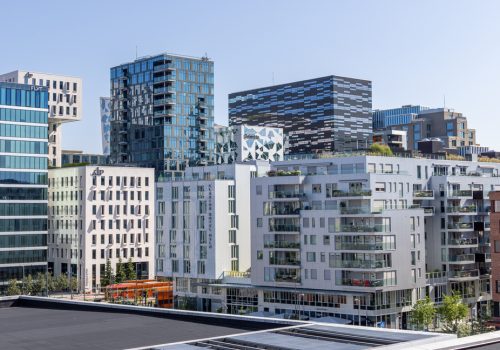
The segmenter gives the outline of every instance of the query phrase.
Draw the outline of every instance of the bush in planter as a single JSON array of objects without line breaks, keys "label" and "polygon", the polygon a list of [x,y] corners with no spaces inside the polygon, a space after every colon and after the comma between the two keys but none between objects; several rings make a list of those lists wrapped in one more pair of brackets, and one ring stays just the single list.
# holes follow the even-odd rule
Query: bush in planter
[{"label": "bush in planter", "polygon": [[277,175],[276,171],[272,170],[270,171],[268,171],[267,174],[268,176],[273,177]]}]

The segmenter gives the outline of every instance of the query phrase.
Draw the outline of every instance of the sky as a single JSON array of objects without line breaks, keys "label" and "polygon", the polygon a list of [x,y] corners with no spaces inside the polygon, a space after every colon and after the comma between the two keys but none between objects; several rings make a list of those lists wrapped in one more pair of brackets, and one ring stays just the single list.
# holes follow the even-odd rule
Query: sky
[{"label": "sky", "polygon": [[477,140],[480,144],[500,151],[500,117],[498,107],[500,100],[500,1],[426,0],[413,1],[399,0],[344,0],[251,0],[181,0],[51,1],[26,0],[0,2],[0,30],[2,34],[0,54],[0,73],[18,69],[76,76],[83,78],[83,120],[63,125],[63,148],[101,153],[99,96],[109,96],[109,68],[135,59],[136,55],[143,56],[167,52],[201,57],[206,54],[215,62],[215,122],[227,125],[227,95],[232,92],[328,75],[338,75],[370,80],[373,84],[373,109],[398,107],[407,104],[452,108],[468,117],[469,127],[477,129]]}]

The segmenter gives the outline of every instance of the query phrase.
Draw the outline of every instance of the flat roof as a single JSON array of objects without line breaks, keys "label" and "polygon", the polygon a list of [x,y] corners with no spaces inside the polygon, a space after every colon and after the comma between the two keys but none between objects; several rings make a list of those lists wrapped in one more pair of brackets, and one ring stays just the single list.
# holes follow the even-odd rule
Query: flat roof
[{"label": "flat roof", "polygon": [[191,349],[258,350],[303,350],[310,349],[359,350],[376,348],[381,349],[427,349],[442,341],[455,341],[455,336],[436,333],[404,331],[388,329],[342,325],[235,315],[155,308],[27,296],[0,298],[0,349],[142,349],[152,350]]}]

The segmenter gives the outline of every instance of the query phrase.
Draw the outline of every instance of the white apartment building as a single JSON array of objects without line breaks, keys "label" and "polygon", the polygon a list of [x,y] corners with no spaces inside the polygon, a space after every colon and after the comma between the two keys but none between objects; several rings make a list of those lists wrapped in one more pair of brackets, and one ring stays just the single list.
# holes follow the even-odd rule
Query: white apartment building
[{"label": "white apartment building", "polygon": [[[193,298],[200,294],[207,294],[208,283],[216,281],[226,275],[243,274],[249,270],[251,265],[250,234],[251,221],[250,202],[250,184],[252,178],[266,173],[269,168],[268,162],[246,162],[246,163],[187,168],[183,180],[159,182],[156,185],[157,202],[156,235],[157,248],[156,255],[156,275],[174,278],[174,293],[177,298]],[[209,297],[195,307],[209,311],[214,309]]]},{"label": "white apartment building", "polygon": [[100,280],[104,273],[107,260],[109,259],[114,273],[120,260],[125,264],[130,258],[134,263],[138,278],[151,279],[154,275],[154,169],[131,167],[99,166],[83,166],[54,169],[49,171],[49,198],[48,255],[49,269],[56,275],[70,273],[78,279],[79,289],[88,291],[100,288]]},{"label": "white apartment building", "polygon": [[444,294],[458,293],[474,312],[489,303],[491,288],[489,222],[487,193],[500,188],[500,164],[457,160],[371,156],[360,155],[313,159],[300,159],[271,163],[271,172],[251,179],[251,279],[246,275],[224,275],[216,281],[211,281],[201,290],[194,288],[191,295],[202,305],[215,305],[230,313],[253,312],[301,317],[335,317],[349,319],[356,323],[396,328],[411,327],[410,310],[416,301],[428,295],[439,305]]},{"label": "white apartment building", "polygon": [[49,94],[49,131],[48,135],[49,145],[49,164],[53,167],[61,167],[61,160],[62,134],[61,129],[63,123],[82,120],[82,82],[81,78],[43,73],[17,70],[12,72],[4,74],[0,74],[0,82],[11,82],[32,85],[47,86]]}]

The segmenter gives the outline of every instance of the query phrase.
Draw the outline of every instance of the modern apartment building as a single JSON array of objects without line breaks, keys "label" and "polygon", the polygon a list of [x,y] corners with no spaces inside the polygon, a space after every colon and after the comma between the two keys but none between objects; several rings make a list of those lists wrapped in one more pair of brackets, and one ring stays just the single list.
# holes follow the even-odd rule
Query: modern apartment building
[{"label": "modern apartment building", "polygon": [[47,137],[48,123],[48,88],[22,84],[0,82],[0,290],[4,288],[10,279],[22,280],[23,276],[34,275],[40,272],[45,273],[47,268],[47,181],[48,147]]},{"label": "modern apartment building", "polygon": [[[156,240],[157,244],[156,260],[157,276],[174,277],[174,294],[177,299],[193,300],[197,295],[206,294],[209,282],[215,282],[225,274],[246,273],[251,267],[250,247],[251,241],[250,183],[252,178],[265,174],[269,167],[268,162],[250,162],[187,168],[183,180],[158,182],[156,186],[157,200]],[[212,299],[200,298],[196,307],[201,310],[216,310],[215,303],[220,306],[220,301],[215,301],[213,306]]]},{"label": "modern apartment building", "polygon": [[110,102],[110,97],[100,97],[100,107],[101,125],[102,147],[102,151],[104,155],[110,155],[110,139],[111,125]]},{"label": "modern apartment building", "polygon": [[407,150],[407,135],[406,131],[402,130],[394,130],[390,128],[374,131],[373,136],[373,143],[383,144],[389,146],[393,152],[397,153],[398,152],[403,152]]},{"label": "modern apartment building", "polygon": [[443,148],[455,150],[464,146],[478,146],[476,143],[476,134],[475,129],[468,128],[467,118],[460,113],[448,108],[437,108],[431,109],[419,106],[404,106],[401,108],[382,110],[373,112],[374,124],[374,128],[380,131],[385,128],[389,128],[392,130],[401,130],[406,131],[408,144],[407,146],[408,150],[418,150],[418,142],[425,139],[440,139],[443,144]]},{"label": "modern apartment building", "polygon": [[0,75],[0,81],[26,84],[36,86],[42,86],[48,88],[49,124],[49,132],[48,136],[49,146],[49,163],[51,167],[61,167],[62,127],[63,123],[78,121],[82,119],[82,79],[68,76],[18,70],[12,72]]},{"label": "modern apartment building", "polygon": [[49,251],[48,258],[49,270],[56,275],[65,274],[77,277],[79,289],[87,291],[98,289],[101,285],[101,279],[104,275],[106,263],[109,259],[114,273],[120,260],[125,263],[132,258],[139,279],[151,279],[154,275],[154,170],[146,168],[106,166],[81,166],[49,170],[49,236],[48,241]]},{"label": "modern apartment building", "polygon": [[284,159],[285,141],[283,135],[283,131],[281,128],[241,125],[230,127],[215,125],[215,164],[229,164],[235,162],[239,162],[255,160],[280,161]]},{"label": "modern apartment building", "polygon": [[229,94],[229,114],[230,126],[243,124],[283,128],[284,133],[288,140],[289,146],[286,150],[286,154],[303,153],[313,153],[363,149],[370,145],[372,137],[372,86],[370,81],[344,77],[331,76],[243,91]]},{"label": "modern apartment building", "polygon": [[112,162],[116,164],[133,164],[138,166],[155,168],[156,176],[168,179],[181,177],[186,166],[205,165],[213,162],[214,150],[213,117],[214,62],[205,57],[199,58],[167,54],[161,54],[143,58],[111,68],[111,132],[110,139]]},{"label": "modern apartment building", "polygon": [[421,112],[429,109],[430,108],[418,105],[404,105],[404,106],[397,108],[386,109],[373,111],[373,129],[375,130],[384,129],[395,125],[410,124]]},{"label": "modern apartment building", "polygon": [[490,239],[493,249],[491,249],[492,287],[493,311],[493,315],[494,321],[498,324],[500,324],[500,191],[490,192],[489,198],[490,200],[491,219],[490,217],[491,227]]},{"label": "modern apartment building", "polygon": [[227,312],[262,312],[277,315],[317,317],[335,317],[352,320],[356,323],[397,328],[411,327],[410,312],[414,303],[428,294],[439,305],[444,295],[453,292],[459,293],[475,313],[486,307],[491,299],[490,227],[488,193],[499,188],[500,164],[432,159],[371,156],[352,156],[310,159],[306,157],[271,164],[271,170],[264,176],[257,176],[251,180],[251,275],[227,274],[199,290],[195,288],[190,291],[205,306],[208,302]]}]

